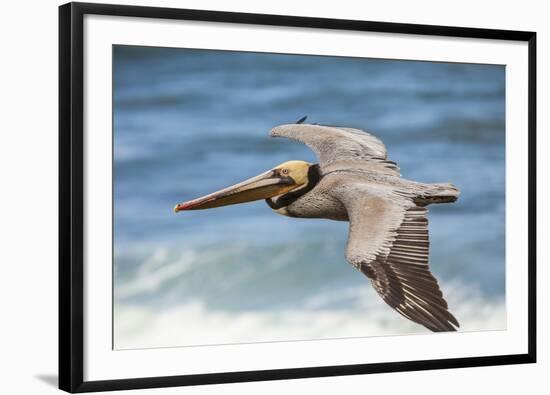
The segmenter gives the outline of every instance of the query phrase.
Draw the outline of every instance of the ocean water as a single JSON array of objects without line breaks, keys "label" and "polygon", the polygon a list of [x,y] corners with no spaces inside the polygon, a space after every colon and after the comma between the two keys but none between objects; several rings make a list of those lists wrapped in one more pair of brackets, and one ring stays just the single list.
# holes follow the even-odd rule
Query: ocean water
[{"label": "ocean water", "polygon": [[114,47],[114,347],[119,349],[427,333],[426,329],[406,320],[386,305],[371,288],[370,282],[347,263],[344,257],[348,223],[287,218],[273,213],[264,201],[209,210],[173,214],[173,205],[231,185],[290,159],[317,161],[308,147],[289,140],[269,138],[269,129],[308,116],[308,121],[366,129],[385,141],[391,159],[397,161],[405,178],[423,182],[452,182],[462,190],[457,203],[430,206],[430,266],[464,332],[506,328],[505,289],[505,71],[503,66],[253,53],[201,50],[118,46]]}]

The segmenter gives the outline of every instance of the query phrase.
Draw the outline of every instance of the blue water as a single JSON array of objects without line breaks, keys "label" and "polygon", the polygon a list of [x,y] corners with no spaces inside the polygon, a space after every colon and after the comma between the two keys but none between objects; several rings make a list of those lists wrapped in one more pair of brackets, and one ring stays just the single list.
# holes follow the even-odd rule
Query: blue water
[{"label": "blue water", "polygon": [[[140,321],[122,322],[125,311],[147,311],[147,321],[181,306],[200,305],[202,314],[217,313],[227,318],[270,314],[274,321],[289,311],[308,313],[319,311],[370,315],[358,308],[359,292],[369,292],[370,282],[345,262],[344,253],[348,224],[323,220],[291,219],[274,214],[263,201],[211,210],[173,214],[174,204],[209,193],[264,171],[284,161],[294,159],[316,162],[314,154],[301,144],[268,136],[270,128],[308,116],[308,122],[347,126],[369,130],[385,142],[391,159],[397,161],[405,178],[423,182],[452,182],[461,189],[460,199],[454,204],[430,206],[431,268],[443,287],[462,289],[464,294],[449,297],[458,311],[476,296],[480,302],[503,305],[505,288],[504,230],[505,210],[505,71],[503,66],[197,50],[116,46],[114,50],[114,239],[115,338],[122,346],[146,347],[159,345],[154,334],[142,341],[126,342],[124,336],[137,338],[154,329]],[[372,303],[398,324],[404,319],[390,310],[371,292]],[[468,328],[476,330],[476,320],[470,316]],[[327,331],[319,330],[320,336],[331,336],[332,325]],[[188,344],[185,338],[174,340],[174,345]],[[249,335],[254,340],[271,340],[267,337]],[[217,342],[216,331],[207,341]],[[220,334],[219,342],[232,342]],[[117,336],[117,324],[124,328]],[[401,333],[398,326],[390,332]],[[235,341],[249,340],[236,336]]]}]

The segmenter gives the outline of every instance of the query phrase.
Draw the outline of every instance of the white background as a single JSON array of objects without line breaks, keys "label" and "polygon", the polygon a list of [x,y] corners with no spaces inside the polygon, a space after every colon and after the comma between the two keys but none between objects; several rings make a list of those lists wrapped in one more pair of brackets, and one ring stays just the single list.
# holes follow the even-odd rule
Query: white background
[{"label": "white background", "polygon": [[[0,197],[2,243],[0,263],[2,267],[0,298],[2,305],[2,330],[0,338],[1,371],[0,392],[12,394],[38,394],[56,391],[57,349],[57,7],[57,1],[26,1],[4,7],[2,15],[1,78],[2,97],[0,159],[2,193]],[[536,30],[538,34],[539,103],[538,107],[539,201],[543,201],[549,183],[543,183],[543,174],[549,162],[541,154],[548,149],[548,136],[542,133],[548,121],[548,114],[542,111],[549,103],[547,78],[543,70],[550,69],[549,28],[546,24],[544,2],[515,2],[511,6],[494,1],[426,2],[388,1],[365,4],[343,1],[321,5],[317,2],[296,1],[259,2],[236,0],[226,4],[222,1],[119,1],[123,3],[341,18],[526,30]],[[394,393],[399,391],[428,394],[462,394],[466,391],[477,393],[520,393],[528,389],[530,393],[543,393],[548,384],[543,371],[550,369],[550,349],[539,335],[539,364],[529,365],[299,380],[124,392],[130,393],[185,393],[194,394],[215,393],[226,394],[279,393],[286,390],[292,393],[333,393],[340,390],[349,393],[381,392]],[[542,315],[549,293],[541,287],[550,280],[541,262],[548,261],[548,253],[543,244],[544,228],[539,228],[539,334],[548,326],[548,310]],[[539,204],[539,222],[548,221],[548,210]]]}]

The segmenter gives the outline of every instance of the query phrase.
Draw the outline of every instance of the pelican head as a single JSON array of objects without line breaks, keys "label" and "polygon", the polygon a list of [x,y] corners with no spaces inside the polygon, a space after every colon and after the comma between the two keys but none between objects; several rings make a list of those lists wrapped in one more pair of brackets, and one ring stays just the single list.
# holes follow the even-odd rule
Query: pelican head
[{"label": "pelican head", "polygon": [[174,207],[174,212],[193,210],[206,209],[249,202],[264,199],[269,199],[286,194],[292,191],[306,186],[309,182],[310,168],[314,165],[304,161],[292,160],[283,163],[264,173],[229,187],[196,199],[178,204]]}]

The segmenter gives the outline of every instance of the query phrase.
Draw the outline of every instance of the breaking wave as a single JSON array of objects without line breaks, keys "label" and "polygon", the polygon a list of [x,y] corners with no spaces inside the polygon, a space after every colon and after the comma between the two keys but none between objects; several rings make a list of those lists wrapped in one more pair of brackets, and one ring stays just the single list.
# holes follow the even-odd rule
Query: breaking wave
[{"label": "breaking wave", "polygon": [[[115,309],[114,337],[116,349],[130,349],[244,343],[330,339],[335,338],[381,336],[428,333],[426,329],[403,318],[382,302],[366,283],[365,286],[341,290],[337,294],[329,292],[312,297],[296,307],[273,311],[233,311],[210,309],[197,300],[160,310],[136,305],[117,305]],[[443,284],[451,310],[461,323],[460,331],[506,330],[506,312],[503,300],[484,298],[478,291],[457,283]],[[350,309],[326,308],[333,298],[346,297],[354,301]]]}]

